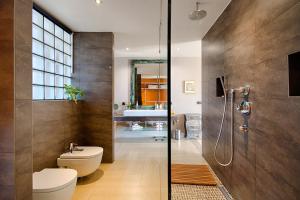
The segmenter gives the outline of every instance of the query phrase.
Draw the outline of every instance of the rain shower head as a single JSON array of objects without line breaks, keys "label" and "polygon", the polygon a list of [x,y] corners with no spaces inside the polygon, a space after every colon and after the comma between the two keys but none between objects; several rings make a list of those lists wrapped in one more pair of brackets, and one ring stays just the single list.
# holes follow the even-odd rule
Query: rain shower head
[{"label": "rain shower head", "polygon": [[208,12],[204,10],[200,10],[200,2],[197,2],[196,5],[196,10],[191,12],[189,15],[189,18],[192,20],[199,20],[204,18],[205,16],[206,18],[207,13]]}]

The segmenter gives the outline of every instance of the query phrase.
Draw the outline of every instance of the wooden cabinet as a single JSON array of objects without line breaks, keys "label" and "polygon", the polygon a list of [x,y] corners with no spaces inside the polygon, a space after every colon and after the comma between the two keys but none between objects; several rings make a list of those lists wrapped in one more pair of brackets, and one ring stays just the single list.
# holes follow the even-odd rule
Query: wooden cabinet
[{"label": "wooden cabinet", "polygon": [[141,83],[141,91],[142,105],[148,106],[151,105],[155,105],[156,103],[161,104],[166,104],[167,102],[167,80],[166,78],[162,78],[158,79],[142,78]]}]

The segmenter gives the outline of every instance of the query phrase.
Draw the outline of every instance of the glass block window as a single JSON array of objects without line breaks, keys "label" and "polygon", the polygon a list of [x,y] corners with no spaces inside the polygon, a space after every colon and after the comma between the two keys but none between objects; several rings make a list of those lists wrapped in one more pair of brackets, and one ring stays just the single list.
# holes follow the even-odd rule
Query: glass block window
[{"label": "glass block window", "polygon": [[33,8],[32,13],[32,38],[32,69],[33,77],[32,82],[33,96],[33,100],[59,100],[66,99],[66,96],[64,92],[64,84],[71,85],[72,71],[72,35],[64,30],[45,16]]}]

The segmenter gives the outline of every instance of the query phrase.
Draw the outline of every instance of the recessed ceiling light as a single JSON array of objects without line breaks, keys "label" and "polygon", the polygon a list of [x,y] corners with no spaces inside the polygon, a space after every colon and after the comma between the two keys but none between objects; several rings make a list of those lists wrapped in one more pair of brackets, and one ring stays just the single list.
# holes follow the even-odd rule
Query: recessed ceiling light
[{"label": "recessed ceiling light", "polygon": [[95,0],[96,4],[98,4],[98,5],[102,3],[104,1],[100,0]]}]

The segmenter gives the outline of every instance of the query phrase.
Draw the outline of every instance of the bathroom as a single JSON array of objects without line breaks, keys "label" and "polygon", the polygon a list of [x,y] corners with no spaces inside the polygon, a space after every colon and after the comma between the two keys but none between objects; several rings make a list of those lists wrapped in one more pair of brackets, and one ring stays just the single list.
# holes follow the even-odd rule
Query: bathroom
[{"label": "bathroom", "polygon": [[[47,194],[47,187],[61,187],[63,183],[59,181],[64,175],[73,188],[66,192],[76,199],[226,199],[251,200],[255,199],[274,200],[295,200],[300,198],[300,167],[299,136],[300,103],[299,98],[300,0],[227,0],[199,1],[189,0],[185,3],[179,0],[147,1],[128,0],[124,1],[110,0],[69,1],[29,0],[0,0],[0,75],[3,82],[0,86],[1,101],[0,108],[0,199],[35,199],[34,194],[43,189],[40,183],[36,185],[34,173],[50,168],[55,170],[46,170],[46,180],[53,178],[54,185],[44,184]],[[129,60],[148,60],[159,60],[158,67],[165,66],[166,72],[156,75],[167,79],[167,101],[158,105],[153,116],[147,112],[140,116],[116,116],[115,112],[123,105],[142,106],[133,99],[131,103],[131,67]],[[217,181],[217,186],[204,186],[171,184],[171,167],[174,163],[207,165]],[[173,135],[172,123],[186,113],[198,113],[201,118],[201,128],[198,139],[187,139],[182,133],[180,140]],[[144,126],[144,121],[152,121],[151,132],[139,130],[126,132],[132,137],[119,140],[120,130],[128,130],[137,122],[139,126]],[[64,90],[70,83],[79,90],[81,98],[71,100]],[[201,19],[191,20],[189,14],[195,10],[199,12]],[[145,142],[135,138],[140,133],[152,139]],[[97,163],[85,173],[81,173],[92,162]],[[70,166],[71,160],[78,160],[78,166]],[[189,144],[196,145],[196,155]],[[88,150],[81,146],[98,148]],[[112,26],[111,21],[120,22]],[[167,112],[159,116],[160,111]],[[185,89],[185,84],[191,84]]]}]

